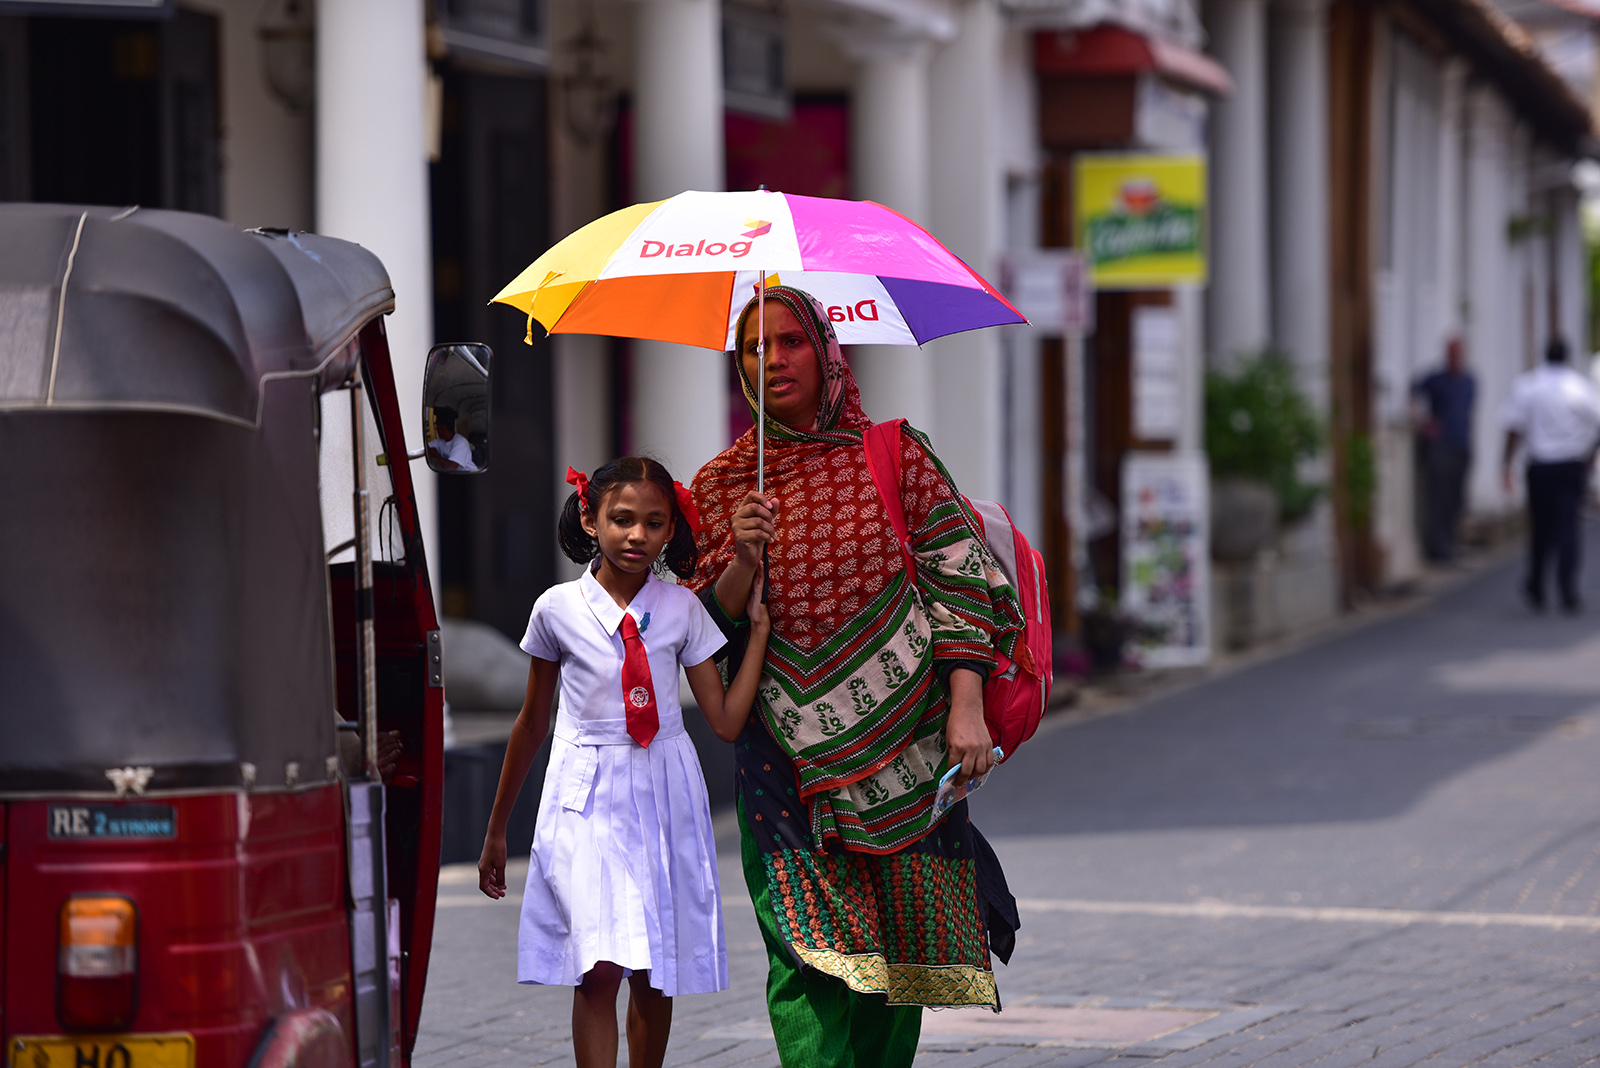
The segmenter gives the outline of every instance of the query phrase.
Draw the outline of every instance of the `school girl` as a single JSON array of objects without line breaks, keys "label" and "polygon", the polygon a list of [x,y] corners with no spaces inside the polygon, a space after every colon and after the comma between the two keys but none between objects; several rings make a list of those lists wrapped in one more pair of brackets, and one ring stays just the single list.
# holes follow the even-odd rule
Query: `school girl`
[{"label": "school girl", "polygon": [[660,1066],[670,1030],[672,996],[726,990],[728,975],[714,844],[704,777],[677,698],[677,672],[683,664],[696,701],[717,737],[730,743],[741,733],[754,700],[770,624],[756,586],[748,604],[752,649],[726,692],[713,657],[726,640],[695,594],[656,575],[658,559],[681,578],[692,574],[696,561],[693,506],[687,492],[653,459],[628,457],[605,464],[589,479],[569,468],[568,481],[576,487],[560,518],[559,541],[567,557],[588,565],[580,579],[548,589],[535,603],[521,647],[533,657],[523,706],[512,731],[479,866],[481,891],[493,898],[505,896],[506,820],[549,725],[558,676],[561,696],[524,893],[518,949],[518,979],[524,983],[574,986],[574,1047],[579,1068],[617,1064],[616,996],[625,976],[631,990],[627,1024],[630,1066]]}]

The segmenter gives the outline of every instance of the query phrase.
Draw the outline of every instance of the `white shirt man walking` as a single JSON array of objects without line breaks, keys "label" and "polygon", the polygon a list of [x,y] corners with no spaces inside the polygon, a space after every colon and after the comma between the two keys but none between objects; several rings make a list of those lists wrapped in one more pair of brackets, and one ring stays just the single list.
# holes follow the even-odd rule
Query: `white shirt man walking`
[{"label": "white shirt man walking", "polygon": [[1600,439],[1600,396],[1591,380],[1569,366],[1567,344],[1558,337],[1548,343],[1544,365],[1517,376],[1504,411],[1505,441],[1502,474],[1508,493],[1512,485],[1512,465],[1519,446],[1525,450],[1527,502],[1530,527],[1530,553],[1524,592],[1531,608],[1542,612],[1545,602],[1545,569],[1551,555],[1555,556],[1557,586],[1563,609],[1572,614],[1581,610],[1578,581],[1581,551],[1580,521],[1584,493]]}]

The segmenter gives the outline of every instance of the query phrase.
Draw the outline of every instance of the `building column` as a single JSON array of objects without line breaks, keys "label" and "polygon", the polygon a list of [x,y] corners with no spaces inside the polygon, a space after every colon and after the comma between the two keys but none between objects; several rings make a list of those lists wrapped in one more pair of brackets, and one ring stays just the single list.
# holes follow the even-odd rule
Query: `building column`
[{"label": "building column", "polygon": [[[1299,383],[1324,421],[1331,414],[1332,293],[1327,0],[1275,0],[1269,12],[1270,143],[1271,301],[1271,341],[1291,359]],[[1304,521],[1285,531],[1280,543],[1274,597],[1276,619],[1292,631],[1337,612],[1336,551],[1332,509],[1323,503]],[[1324,483],[1331,479],[1332,466],[1324,454],[1315,478]]]},{"label": "building column", "polygon": [[1574,366],[1586,372],[1589,368],[1586,340],[1588,316],[1588,287],[1585,282],[1587,256],[1583,237],[1582,202],[1578,193],[1570,188],[1551,190],[1548,194],[1553,227],[1549,240],[1553,243],[1551,284],[1555,289],[1557,299],[1551,331],[1567,340]]},{"label": "building column", "polygon": [[[686,190],[721,191],[725,182],[720,11],[719,0],[643,0],[635,7],[634,100],[635,200],[658,201]],[[634,343],[631,407],[633,452],[648,451],[660,458],[677,479],[687,484],[696,470],[728,445],[728,365],[718,351],[642,340]]]},{"label": "building column", "polygon": [[[321,233],[361,244],[382,259],[395,292],[396,310],[385,323],[408,448],[420,448],[418,413],[426,354],[433,341],[430,197],[425,138],[427,85],[423,0],[319,0],[316,16],[316,227]],[[436,479],[419,464],[412,467],[415,497],[435,591],[439,589]]]},{"label": "building column", "polygon": [[1235,82],[1234,95],[1215,104],[1212,113],[1210,166],[1211,199],[1209,313],[1211,361],[1228,361],[1241,352],[1257,351],[1269,343],[1271,327],[1268,216],[1266,0],[1211,0],[1204,9],[1213,51]]},{"label": "building column", "polygon": [[1521,496],[1517,487],[1508,496],[1501,485],[1499,461],[1503,432],[1497,417],[1515,376],[1524,369],[1525,342],[1520,329],[1524,292],[1512,259],[1515,250],[1508,244],[1505,221],[1519,209],[1514,193],[1518,163],[1512,113],[1492,87],[1477,84],[1466,89],[1462,114],[1465,134],[1461,263],[1465,266],[1464,287],[1466,354],[1477,382],[1477,414],[1474,427],[1474,463],[1468,478],[1468,508],[1477,514],[1500,515],[1518,506]]},{"label": "building column", "polygon": [[[552,475],[551,515],[557,515],[574,489],[564,481],[568,465],[589,473],[615,456],[610,337],[582,334],[557,334],[550,337],[555,450],[550,459]],[[609,125],[581,131],[569,120],[568,102],[557,93],[550,129],[552,233],[559,239],[606,214],[610,208],[609,171]],[[612,39],[598,24],[586,24],[585,11],[575,4],[551,4],[546,7],[548,40],[567,42],[590,28],[602,32],[601,66],[616,52]],[[553,546],[554,573],[563,579],[578,577],[582,569]],[[552,73],[552,82],[577,70],[575,59],[569,55]],[[629,11],[620,7],[610,14],[626,17]]]},{"label": "building column", "polygon": [[[993,281],[1005,238],[1005,193],[1001,114],[1004,25],[996,0],[966,0],[959,9],[957,36],[934,57],[930,74],[930,113],[938,117],[930,136],[930,214],[932,234],[986,278]],[[929,343],[934,386],[932,441],[964,494],[992,499],[1001,495],[1003,478],[1003,364],[1000,331],[987,328],[954,335]]]},{"label": "building column", "polygon": [[1271,128],[1272,338],[1296,365],[1300,383],[1325,417],[1329,405],[1330,305],[1331,298],[1329,197],[1327,31],[1324,0],[1277,0],[1271,12]]},{"label": "building column", "polygon": [[[1436,192],[1435,251],[1439,296],[1435,303],[1435,321],[1429,325],[1438,339],[1460,334],[1464,328],[1463,313],[1465,294],[1463,195],[1465,186],[1464,157],[1464,106],[1468,67],[1463,59],[1456,57],[1444,62],[1440,84],[1438,142],[1438,179]],[[1469,364],[1474,354],[1467,352]]]},{"label": "building column", "polygon": [[[843,51],[857,64],[852,99],[852,192],[855,198],[879,202],[925,225],[929,216],[929,100],[928,73],[933,44],[920,32],[896,26],[867,27],[851,23],[836,34]],[[904,418],[920,429],[930,430],[933,418],[933,369],[926,353],[907,346],[864,345],[851,347],[851,360],[866,410],[875,419]]]}]

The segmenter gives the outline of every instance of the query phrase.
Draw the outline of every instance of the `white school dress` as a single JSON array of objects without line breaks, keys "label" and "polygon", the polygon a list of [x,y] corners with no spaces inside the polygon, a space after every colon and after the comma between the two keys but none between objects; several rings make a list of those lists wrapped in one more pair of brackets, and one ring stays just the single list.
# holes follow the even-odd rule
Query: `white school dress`
[{"label": "white school dress", "polygon": [[705,781],[694,746],[684,728],[678,696],[678,667],[708,660],[726,641],[705,608],[690,591],[651,575],[626,610],[634,616],[648,656],[661,729],[646,749],[627,734],[621,682],[624,648],[620,630],[622,610],[587,569],[580,579],[549,588],[535,603],[521,648],[534,657],[560,662],[560,699],[523,900],[518,951],[518,982],[575,986],[597,962],[610,961],[630,971],[649,970],[651,986],[668,996],[721,991],[729,986],[716,857]]}]

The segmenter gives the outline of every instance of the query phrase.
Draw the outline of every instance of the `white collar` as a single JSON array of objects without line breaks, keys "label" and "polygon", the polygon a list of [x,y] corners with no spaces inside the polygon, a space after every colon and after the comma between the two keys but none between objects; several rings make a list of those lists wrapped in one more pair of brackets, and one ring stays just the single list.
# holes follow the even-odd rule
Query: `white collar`
[{"label": "white collar", "polygon": [[593,572],[587,566],[579,580],[582,594],[586,603],[606,632],[613,635],[618,631],[625,612],[632,614],[642,635],[648,626],[648,618],[657,603],[662,580],[653,572],[648,574],[645,583],[625,609],[617,604],[611,595],[599,583]]}]

